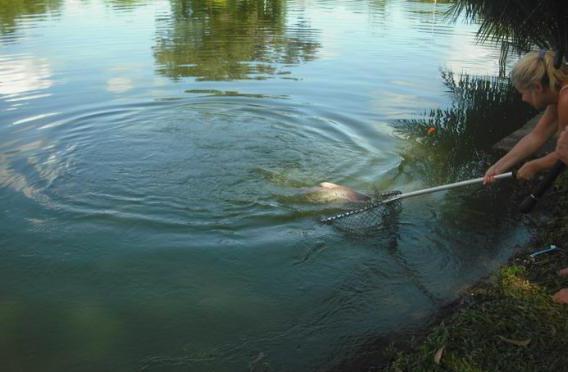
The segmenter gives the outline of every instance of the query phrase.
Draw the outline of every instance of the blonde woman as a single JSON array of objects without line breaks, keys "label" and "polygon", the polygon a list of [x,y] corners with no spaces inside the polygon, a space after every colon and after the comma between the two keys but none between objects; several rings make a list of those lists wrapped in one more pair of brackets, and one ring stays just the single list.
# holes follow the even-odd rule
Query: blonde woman
[{"label": "blonde woman", "polygon": [[[534,129],[517,143],[511,150],[488,169],[484,177],[484,183],[490,183],[494,181],[494,176],[505,172],[534,153],[550,138],[564,129],[568,124],[568,65],[562,63],[559,68],[554,67],[555,52],[542,50],[538,52],[531,52],[524,56],[514,67],[511,74],[512,83],[522,96],[522,100],[537,109],[545,109],[544,113]],[[517,178],[527,180],[532,178],[535,174],[552,167],[559,158],[557,152],[553,152],[548,155],[525,163],[517,173]]]}]

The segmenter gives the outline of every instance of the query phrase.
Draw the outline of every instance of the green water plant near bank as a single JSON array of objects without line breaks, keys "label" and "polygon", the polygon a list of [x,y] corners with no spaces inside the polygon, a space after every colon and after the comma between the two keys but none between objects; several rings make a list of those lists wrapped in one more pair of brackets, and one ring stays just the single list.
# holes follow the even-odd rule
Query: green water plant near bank
[{"label": "green water plant near bank", "polygon": [[[567,370],[568,356],[565,351],[568,347],[568,306],[554,303],[550,296],[562,287],[568,287],[568,279],[557,276],[558,270],[568,266],[568,246],[562,246],[568,237],[568,218],[565,213],[568,202],[568,191],[557,191],[540,210],[548,209],[546,216],[541,216],[536,226],[536,236],[533,242],[504,266],[491,278],[468,290],[452,313],[428,331],[425,336],[413,340],[405,344],[395,342],[389,351],[392,358],[386,370],[393,371],[554,371]],[[529,253],[543,248],[553,243],[561,247],[559,251],[531,258]],[[564,187],[568,184],[564,179]]]}]

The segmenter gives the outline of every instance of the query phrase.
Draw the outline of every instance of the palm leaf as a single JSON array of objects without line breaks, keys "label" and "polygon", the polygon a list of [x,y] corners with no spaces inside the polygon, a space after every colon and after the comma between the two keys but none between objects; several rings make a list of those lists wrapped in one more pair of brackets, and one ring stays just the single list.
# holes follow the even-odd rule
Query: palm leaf
[{"label": "palm leaf", "polygon": [[555,49],[563,54],[568,50],[568,7],[564,4],[566,0],[456,0],[449,10],[449,15],[455,19],[461,16],[472,22],[480,22],[480,27],[477,35],[480,41],[492,41],[502,43],[504,55],[511,49],[521,53],[535,47]]}]

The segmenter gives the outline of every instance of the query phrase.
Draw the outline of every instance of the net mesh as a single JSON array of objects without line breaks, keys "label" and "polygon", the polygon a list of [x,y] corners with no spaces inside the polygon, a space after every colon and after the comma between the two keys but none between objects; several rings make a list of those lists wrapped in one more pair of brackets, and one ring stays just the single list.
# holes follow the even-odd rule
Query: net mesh
[{"label": "net mesh", "polygon": [[357,235],[367,235],[376,233],[387,228],[397,221],[400,210],[400,200],[389,200],[394,197],[401,194],[400,190],[386,193],[376,193],[369,202],[359,208],[347,210],[336,215],[323,218],[321,222],[332,226],[347,233]]}]

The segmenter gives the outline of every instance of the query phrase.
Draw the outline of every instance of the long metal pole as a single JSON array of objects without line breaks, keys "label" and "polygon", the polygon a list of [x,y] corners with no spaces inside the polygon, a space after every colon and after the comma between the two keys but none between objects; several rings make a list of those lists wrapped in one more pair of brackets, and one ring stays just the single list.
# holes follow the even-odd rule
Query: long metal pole
[{"label": "long metal pole", "polygon": [[[406,193],[396,195],[383,201],[383,203],[387,203],[393,201],[411,197],[450,189],[483,182],[484,178],[484,177],[477,178],[458,182],[429,188]],[[494,176],[494,179],[498,179],[509,178],[513,176],[513,172],[506,173]]]}]

